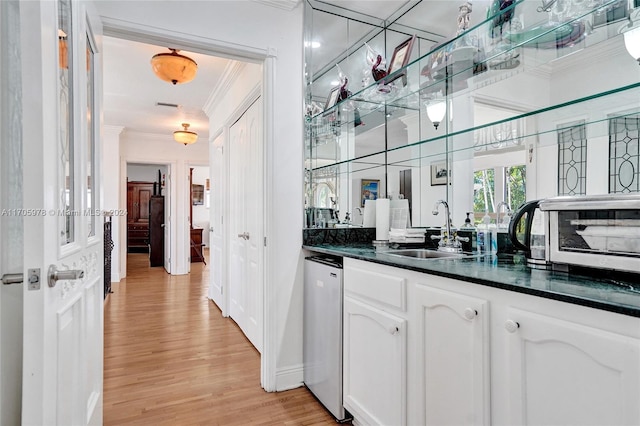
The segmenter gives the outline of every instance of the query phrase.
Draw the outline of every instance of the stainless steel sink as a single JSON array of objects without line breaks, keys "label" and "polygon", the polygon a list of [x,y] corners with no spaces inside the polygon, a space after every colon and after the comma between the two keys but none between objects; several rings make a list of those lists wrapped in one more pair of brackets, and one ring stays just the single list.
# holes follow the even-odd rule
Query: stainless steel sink
[{"label": "stainless steel sink", "polygon": [[407,257],[419,259],[431,259],[454,258],[462,258],[466,256],[462,253],[457,253],[445,252],[428,249],[402,249],[398,250],[392,250],[383,253],[395,256]]}]

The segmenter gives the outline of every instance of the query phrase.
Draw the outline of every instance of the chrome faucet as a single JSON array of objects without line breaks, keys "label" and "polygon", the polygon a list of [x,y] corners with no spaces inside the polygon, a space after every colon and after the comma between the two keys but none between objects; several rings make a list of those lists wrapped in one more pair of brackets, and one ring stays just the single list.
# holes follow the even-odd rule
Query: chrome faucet
[{"label": "chrome faucet", "polygon": [[505,214],[511,214],[511,210],[508,204],[505,201],[501,201],[497,204],[496,209],[496,226],[497,228],[501,226],[502,222],[503,219],[504,221],[504,215],[502,219],[502,221],[500,217],[501,208],[505,206]]},{"label": "chrome faucet", "polygon": [[440,204],[444,205],[446,217],[446,234],[444,237],[432,236],[433,239],[439,239],[438,248],[439,251],[456,252],[462,252],[461,241],[468,242],[470,238],[464,237],[458,237],[457,234],[452,235],[451,228],[450,210],[447,202],[443,200],[438,200],[435,204],[432,213],[434,215],[438,215],[439,211],[438,210]]},{"label": "chrome faucet", "polygon": [[445,212],[446,216],[445,220],[446,222],[446,237],[447,239],[451,238],[451,229],[450,216],[450,212],[448,204],[445,200],[438,200],[435,204],[433,209],[432,214],[437,216],[439,214],[439,210],[438,209],[440,204],[443,204],[445,208]]}]

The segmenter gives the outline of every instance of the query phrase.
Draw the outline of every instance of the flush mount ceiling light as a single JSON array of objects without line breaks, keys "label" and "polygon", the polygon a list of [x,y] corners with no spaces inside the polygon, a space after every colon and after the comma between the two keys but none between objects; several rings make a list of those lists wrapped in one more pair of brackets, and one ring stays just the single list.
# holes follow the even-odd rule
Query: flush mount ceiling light
[{"label": "flush mount ceiling light", "polygon": [[446,113],[446,101],[442,98],[436,98],[429,101],[425,103],[427,115],[434,125],[435,129],[437,129],[439,124],[443,120]]},{"label": "flush mount ceiling light", "polygon": [[198,138],[198,134],[194,132],[188,130],[190,124],[186,123],[181,123],[184,129],[173,132],[174,139],[176,142],[184,144],[185,146],[196,142]]},{"label": "flush mount ceiling light", "polygon": [[154,55],[151,60],[152,67],[155,74],[162,80],[176,84],[180,84],[188,82],[194,79],[197,71],[197,63],[190,58],[179,54],[177,49],[171,49],[170,47],[171,53],[162,53]]}]

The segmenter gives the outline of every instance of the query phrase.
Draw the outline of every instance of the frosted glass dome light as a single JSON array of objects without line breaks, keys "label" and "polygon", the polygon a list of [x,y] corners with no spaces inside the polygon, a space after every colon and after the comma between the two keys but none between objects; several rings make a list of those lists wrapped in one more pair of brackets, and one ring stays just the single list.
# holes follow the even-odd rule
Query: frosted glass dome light
[{"label": "frosted glass dome light", "polygon": [[435,129],[437,129],[440,122],[444,119],[446,112],[446,104],[445,100],[441,98],[437,98],[426,103],[426,109],[427,115],[434,125]]},{"label": "frosted glass dome light", "polygon": [[623,33],[624,38],[625,46],[629,54],[636,60],[640,63],[640,26],[636,27]]}]

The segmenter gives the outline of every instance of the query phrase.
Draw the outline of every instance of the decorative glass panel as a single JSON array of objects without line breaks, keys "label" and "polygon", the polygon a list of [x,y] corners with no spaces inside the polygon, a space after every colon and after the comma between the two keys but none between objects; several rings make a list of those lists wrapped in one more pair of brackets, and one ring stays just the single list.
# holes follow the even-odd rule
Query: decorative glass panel
[{"label": "decorative glass panel", "polygon": [[95,139],[94,118],[95,114],[94,95],[94,52],[89,38],[87,36],[86,45],[87,92],[87,192],[86,197],[88,216],[88,237],[95,236],[97,200],[95,182]]},{"label": "decorative glass panel", "polygon": [[640,115],[612,118],[609,122],[609,146],[610,150],[609,155],[610,160],[609,175],[609,193],[627,193],[640,191],[640,152],[639,148],[640,138]]},{"label": "decorative glass panel", "polygon": [[78,214],[75,210],[74,175],[74,156],[73,133],[73,107],[72,78],[73,58],[72,54],[73,46],[71,23],[71,0],[58,0],[58,51],[59,65],[58,69],[59,87],[59,115],[60,147],[59,151],[60,169],[59,173],[60,181],[59,205],[66,214],[60,215],[60,244],[65,245],[74,241],[74,217]]},{"label": "decorative glass panel", "polygon": [[587,146],[586,129],[584,124],[580,124],[575,126],[558,130],[558,195],[582,195],[586,194],[586,168]]}]

